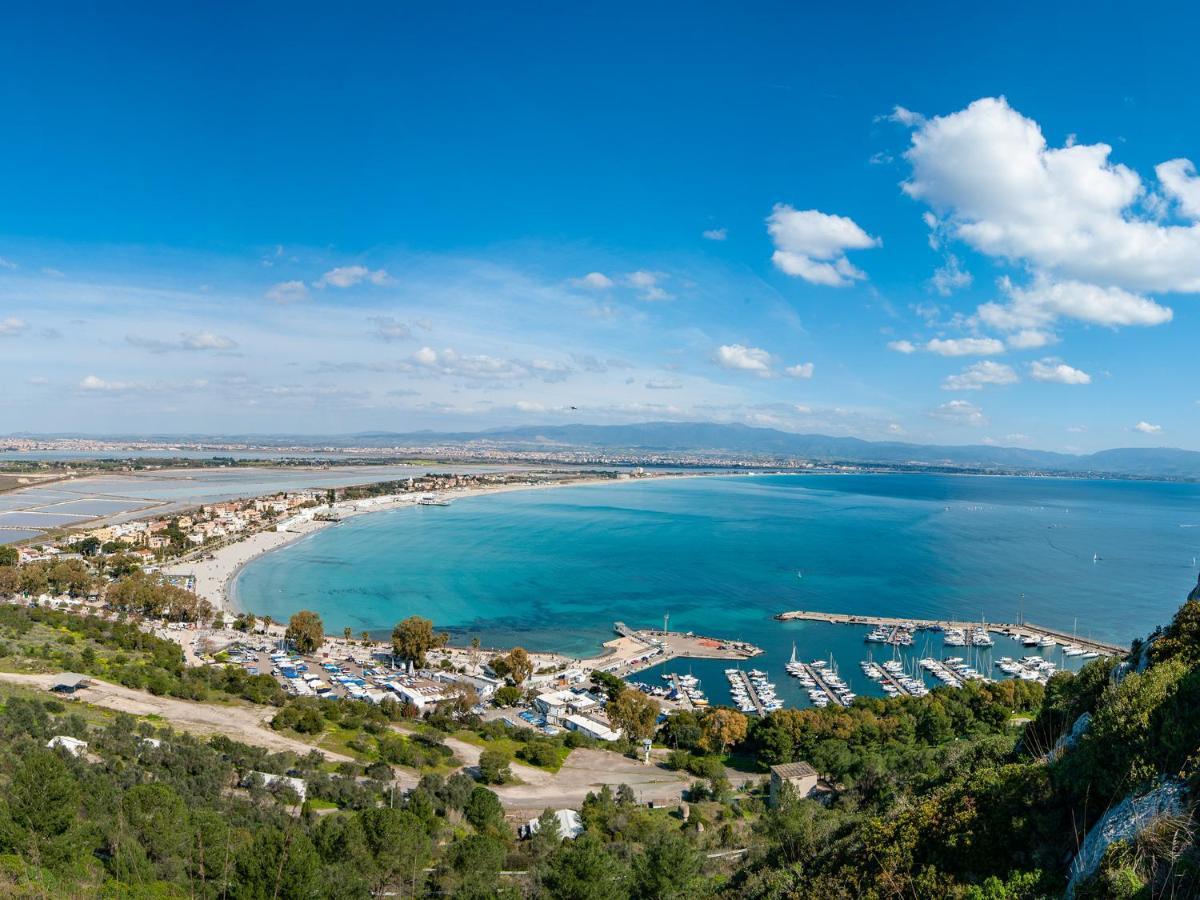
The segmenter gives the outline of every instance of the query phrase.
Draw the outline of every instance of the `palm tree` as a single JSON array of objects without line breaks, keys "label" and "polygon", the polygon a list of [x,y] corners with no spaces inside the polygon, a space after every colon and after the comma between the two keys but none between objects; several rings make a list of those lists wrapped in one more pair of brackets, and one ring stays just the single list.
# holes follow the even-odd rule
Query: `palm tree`
[{"label": "palm tree", "polygon": [[349,643],[352,637],[352,627],[346,626],[343,631],[344,638],[347,643]]}]

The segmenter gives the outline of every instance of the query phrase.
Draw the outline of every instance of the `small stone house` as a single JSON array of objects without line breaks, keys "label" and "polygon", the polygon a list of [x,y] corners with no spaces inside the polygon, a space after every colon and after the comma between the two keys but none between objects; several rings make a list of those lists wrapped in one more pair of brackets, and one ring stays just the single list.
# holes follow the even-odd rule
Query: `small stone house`
[{"label": "small stone house", "polygon": [[789,786],[798,798],[812,798],[819,792],[820,778],[816,770],[805,761],[770,766],[771,779],[770,783],[769,804],[777,807],[784,783]]}]

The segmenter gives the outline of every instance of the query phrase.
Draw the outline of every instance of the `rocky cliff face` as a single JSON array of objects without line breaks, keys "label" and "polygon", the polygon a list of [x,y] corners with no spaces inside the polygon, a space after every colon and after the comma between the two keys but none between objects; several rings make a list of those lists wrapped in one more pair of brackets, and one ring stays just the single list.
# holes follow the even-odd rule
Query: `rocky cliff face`
[{"label": "rocky cliff face", "polygon": [[1168,779],[1147,793],[1139,796],[1129,796],[1109,809],[1101,819],[1088,832],[1070,868],[1070,878],[1066,895],[1069,900],[1073,897],[1076,886],[1094,874],[1110,845],[1117,841],[1133,839],[1165,817],[1182,814],[1184,807],[1184,786],[1178,780]]}]

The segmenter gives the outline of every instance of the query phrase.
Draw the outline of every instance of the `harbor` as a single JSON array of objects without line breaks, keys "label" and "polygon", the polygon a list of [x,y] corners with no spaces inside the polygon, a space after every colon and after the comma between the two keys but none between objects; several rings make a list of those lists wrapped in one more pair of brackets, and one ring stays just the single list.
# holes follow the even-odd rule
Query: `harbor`
[{"label": "harbor", "polygon": [[624,677],[675,658],[734,660],[739,661],[750,659],[763,653],[763,649],[743,641],[734,641],[686,633],[640,629],[635,629],[618,620],[613,627],[619,638],[606,643],[606,655],[578,662],[582,667]]},{"label": "harbor", "polygon": [[880,643],[904,643],[900,634],[917,630],[930,630],[973,635],[978,632],[1003,635],[1027,646],[1051,646],[1044,641],[1051,641],[1064,647],[1081,649],[1083,655],[1090,653],[1107,656],[1123,654],[1129,651],[1126,647],[1026,622],[1022,624],[903,618],[846,614],[809,610],[797,610],[779,613],[774,618],[779,621],[812,621],[830,624],[864,626],[888,635]]}]

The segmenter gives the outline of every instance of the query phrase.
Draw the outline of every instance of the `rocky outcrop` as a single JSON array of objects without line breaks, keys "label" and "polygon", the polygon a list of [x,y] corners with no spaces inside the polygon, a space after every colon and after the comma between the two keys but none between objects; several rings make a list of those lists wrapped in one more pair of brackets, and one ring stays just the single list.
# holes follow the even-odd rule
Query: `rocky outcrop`
[{"label": "rocky outcrop", "polygon": [[1084,712],[1075,721],[1070,731],[1060,737],[1052,748],[1043,759],[1043,762],[1050,763],[1055,761],[1065,753],[1074,748],[1085,733],[1090,724],[1092,716],[1090,712]]},{"label": "rocky outcrop", "polygon": [[1070,879],[1066,894],[1068,900],[1073,897],[1076,887],[1095,873],[1110,845],[1117,841],[1131,840],[1164,818],[1182,813],[1184,809],[1184,785],[1180,782],[1171,778],[1147,793],[1139,796],[1129,796],[1109,809],[1100,820],[1089,830],[1069,869]]}]

